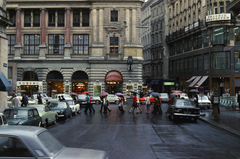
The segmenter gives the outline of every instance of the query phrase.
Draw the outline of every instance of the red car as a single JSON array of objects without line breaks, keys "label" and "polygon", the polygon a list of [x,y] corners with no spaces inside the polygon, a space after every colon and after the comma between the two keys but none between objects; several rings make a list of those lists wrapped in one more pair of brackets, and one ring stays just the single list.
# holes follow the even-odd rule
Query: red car
[{"label": "red car", "polygon": [[[145,103],[146,102],[147,96],[143,96],[145,97],[139,98],[139,102],[141,103]],[[149,98],[150,96],[150,102],[153,103],[154,103],[154,97],[150,95]]]}]

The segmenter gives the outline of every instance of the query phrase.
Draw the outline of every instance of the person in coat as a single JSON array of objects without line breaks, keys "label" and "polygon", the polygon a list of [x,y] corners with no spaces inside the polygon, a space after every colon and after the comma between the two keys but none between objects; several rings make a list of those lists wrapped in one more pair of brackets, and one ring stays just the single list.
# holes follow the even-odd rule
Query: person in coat
[{"label": "person in coat", "polygon": [[12,100],[12,107],[19,107],[20,106],[20,102],[19,99],[18,99],[16,94],[15,94]]},{"label": "person in coat", "polygon": [[43,104],[42,99],[40,94],[39,93],[37,97],[38,101],[38,104]]},{"label": "person in coat", "polygon": [[150,99],[149,94],[147,94],[146,105],[147,110],[146,114],[148,114],[148,112],[150,109],[151,103]]},{"label": "person in coat", "polygon": [[152,112],[154,114],[158,114],[156,113],[162,114],[161,103],[159,96],[156,96],[155,99],[154,104],[154,108]]}]

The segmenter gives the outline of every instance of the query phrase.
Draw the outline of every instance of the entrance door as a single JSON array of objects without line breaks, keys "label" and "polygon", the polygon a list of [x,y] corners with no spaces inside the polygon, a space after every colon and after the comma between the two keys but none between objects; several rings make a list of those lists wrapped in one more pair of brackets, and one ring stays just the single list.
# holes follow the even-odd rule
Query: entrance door
[{"label": "entrance door", "polygon": [[57,71],[50,71],[52,72],[48,73],[47,78],[47,91],[48,96],[52,96],[51,97],[55,95],[53,94],[59,94],[63,93],[63,77],[61,73]]},{"label": "entrance door", "polygon": [[88,76],[85,72],[81,71],[75,71],[77,72],[73,73],[72,78],[72,92],[77,93],[75,94],[80,94],[85,91],[88,91]]}]

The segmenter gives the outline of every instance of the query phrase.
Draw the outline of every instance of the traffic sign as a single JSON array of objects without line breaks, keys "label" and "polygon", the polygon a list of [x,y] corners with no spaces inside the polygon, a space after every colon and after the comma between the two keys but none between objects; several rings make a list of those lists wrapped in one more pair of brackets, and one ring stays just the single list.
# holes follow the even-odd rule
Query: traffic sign
[{"label": "traffic sign", "polygon": [[204,87],[200,87],[199,90],[200,93],[204,93],[205,90]]},{"label": "traffic sign", "polygon": [[195,88],[199,88],[199,85],[197,84],[196,83]]}]

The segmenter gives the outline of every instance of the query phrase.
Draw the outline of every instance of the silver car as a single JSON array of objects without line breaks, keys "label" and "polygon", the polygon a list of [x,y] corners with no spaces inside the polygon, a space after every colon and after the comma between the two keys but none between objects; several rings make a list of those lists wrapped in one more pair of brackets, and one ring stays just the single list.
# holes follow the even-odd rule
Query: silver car
[{"label": "silver car", "polygon": [[3,126],[0,130],[0,158],[23,159],[29,158],[40,159],[84,159],[88,158],[90,159],[94,158],[95,159],[107,159],[105,151],[87,149],[75,148],[69,148],[64,146],[49,133],[47,129],[38,127],[20,126]]}]

